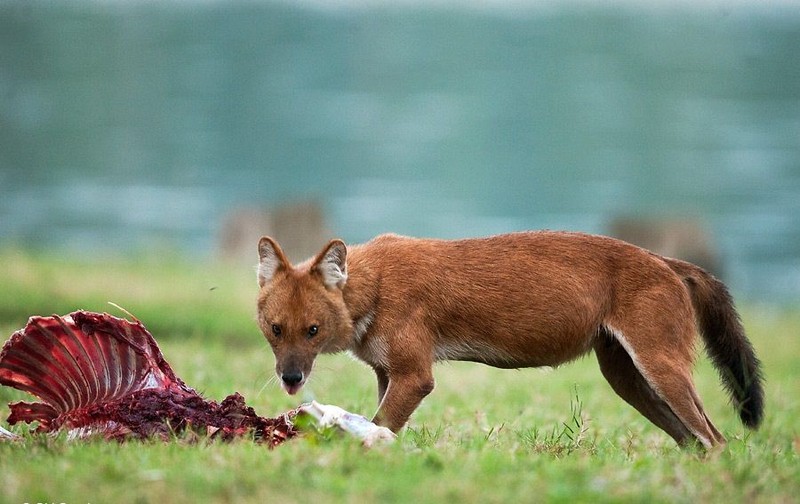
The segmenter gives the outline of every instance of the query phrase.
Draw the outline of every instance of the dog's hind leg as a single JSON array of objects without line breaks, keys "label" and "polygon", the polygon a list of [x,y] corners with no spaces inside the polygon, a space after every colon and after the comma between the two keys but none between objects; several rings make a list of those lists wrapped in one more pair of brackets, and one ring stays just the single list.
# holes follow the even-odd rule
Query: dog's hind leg
[{"label": "dog's hind leg", "polygon": [[610,331],[602,330],[594,345],[601,371],[616,393],[657,426],[666,432],[680,445],[687,445],[696,439],[707,448],[725,442],[724,438],[713,425],[705,414],[690,377],[684,376],[680,369],[684,366],[655,366],[648,362],[648,366],[656,368],[644,374],[637,368],[637,364],[618,339],[619,336]]},{"label": "dog's hind leg", "polygon": [[667,404],[654,391],[636,368],[627,352],[611,334],[602,334],[595,343],[594,348],[599,364],[602,373],[615,392],[654,424],[669,434],[678,444],[683,445],[693,438],[691,433],[675,415]]}]

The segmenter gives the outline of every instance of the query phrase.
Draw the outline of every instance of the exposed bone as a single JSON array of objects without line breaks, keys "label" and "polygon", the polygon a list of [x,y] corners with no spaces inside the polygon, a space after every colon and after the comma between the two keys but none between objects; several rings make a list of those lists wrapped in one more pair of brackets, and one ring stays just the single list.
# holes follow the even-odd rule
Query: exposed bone
[{"label": "exposed bone", "polygon": [[0,439],[7,440],[17,440],[21,439],[21,437],[7,430],[1,426],[0,427]]},{"label": "exposed bone", "polygon": [[313,401],[309,404],[305,404],[298,408],[300,412],[314,417],[319,428],[337,427],[361,440],[366,447],[370,447],[378,443],[391,443],[396,439],[396,435],[386,427],[378,426],[363,416],[352,413],[333,405],[326,405]]}]

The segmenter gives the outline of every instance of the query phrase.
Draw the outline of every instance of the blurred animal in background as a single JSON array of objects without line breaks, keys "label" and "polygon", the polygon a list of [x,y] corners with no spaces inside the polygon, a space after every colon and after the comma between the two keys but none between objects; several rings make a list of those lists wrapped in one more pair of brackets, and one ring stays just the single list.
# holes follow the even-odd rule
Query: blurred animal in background
[{"label": "blurred animal in background", "polygon": [[719,278],[724,278],[724,270],[720,256],[711,233],[702,222],[691,218],[683,218],[618,216],[609,223],[609,235],[654,252],[663,256],[676,258],[693,263]]},{"label": "blurred animal in background", "polygon": [[323,208],[317,203],[312,201],[302,201],[280,205],[272,208],[254,207],[242,207],[234,209],[223,217],[218,236],[217,252],[220,259],[245,265],[252,265],[252,244],[266,233],[280,240],[288,257],[293,261],[299,261],[316,253],[319,244],[332,236],[326,225]]}]

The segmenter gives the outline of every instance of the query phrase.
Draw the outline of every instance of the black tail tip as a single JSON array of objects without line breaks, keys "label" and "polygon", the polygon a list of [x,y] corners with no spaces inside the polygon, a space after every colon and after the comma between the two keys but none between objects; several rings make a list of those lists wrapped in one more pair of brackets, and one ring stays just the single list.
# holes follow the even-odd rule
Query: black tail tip
[{"label": "black tail tip", "polygon": [[747,428],[755,430],[759,427],[763,419],[763,412],[764,408],[763,399],[763,391],[760,386],[755,388],[755,390],[751,390],[746,401],[741,404],[739,410],[739,415],[742,422]]}]

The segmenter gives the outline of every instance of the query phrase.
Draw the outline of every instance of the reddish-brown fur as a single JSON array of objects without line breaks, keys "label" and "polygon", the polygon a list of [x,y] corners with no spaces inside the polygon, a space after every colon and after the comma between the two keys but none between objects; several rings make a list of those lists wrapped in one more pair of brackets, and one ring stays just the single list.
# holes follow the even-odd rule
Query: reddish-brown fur
[{"label": "reddish-brown fur", "polygon": [[434,389],[433,364],[439,360],[468,360],[505,368],[556,366],[595,350],[602,372],[616,392],[681,444],[695,439],[708,448],[725,441],[706,415],[692,381],[694,342],[699,329],[746,425],[757,427],[763,410],[759,362],[745,336],[726,287],[695,265],[662,257],[616,239],[576,233],[528,232],[477,239],[448,241],[383,235],[365,244],[346,247],[342,241],[332,240],[316,257],[292,267],[276,242],[265,236],[259,243],[259,273],[258,322],[276,355],[276,372],[288,393],[295,393],[304,383],[318,354],[348,350],[376,370],[380,405],[375,421],[397,432],[427,394]]}]

